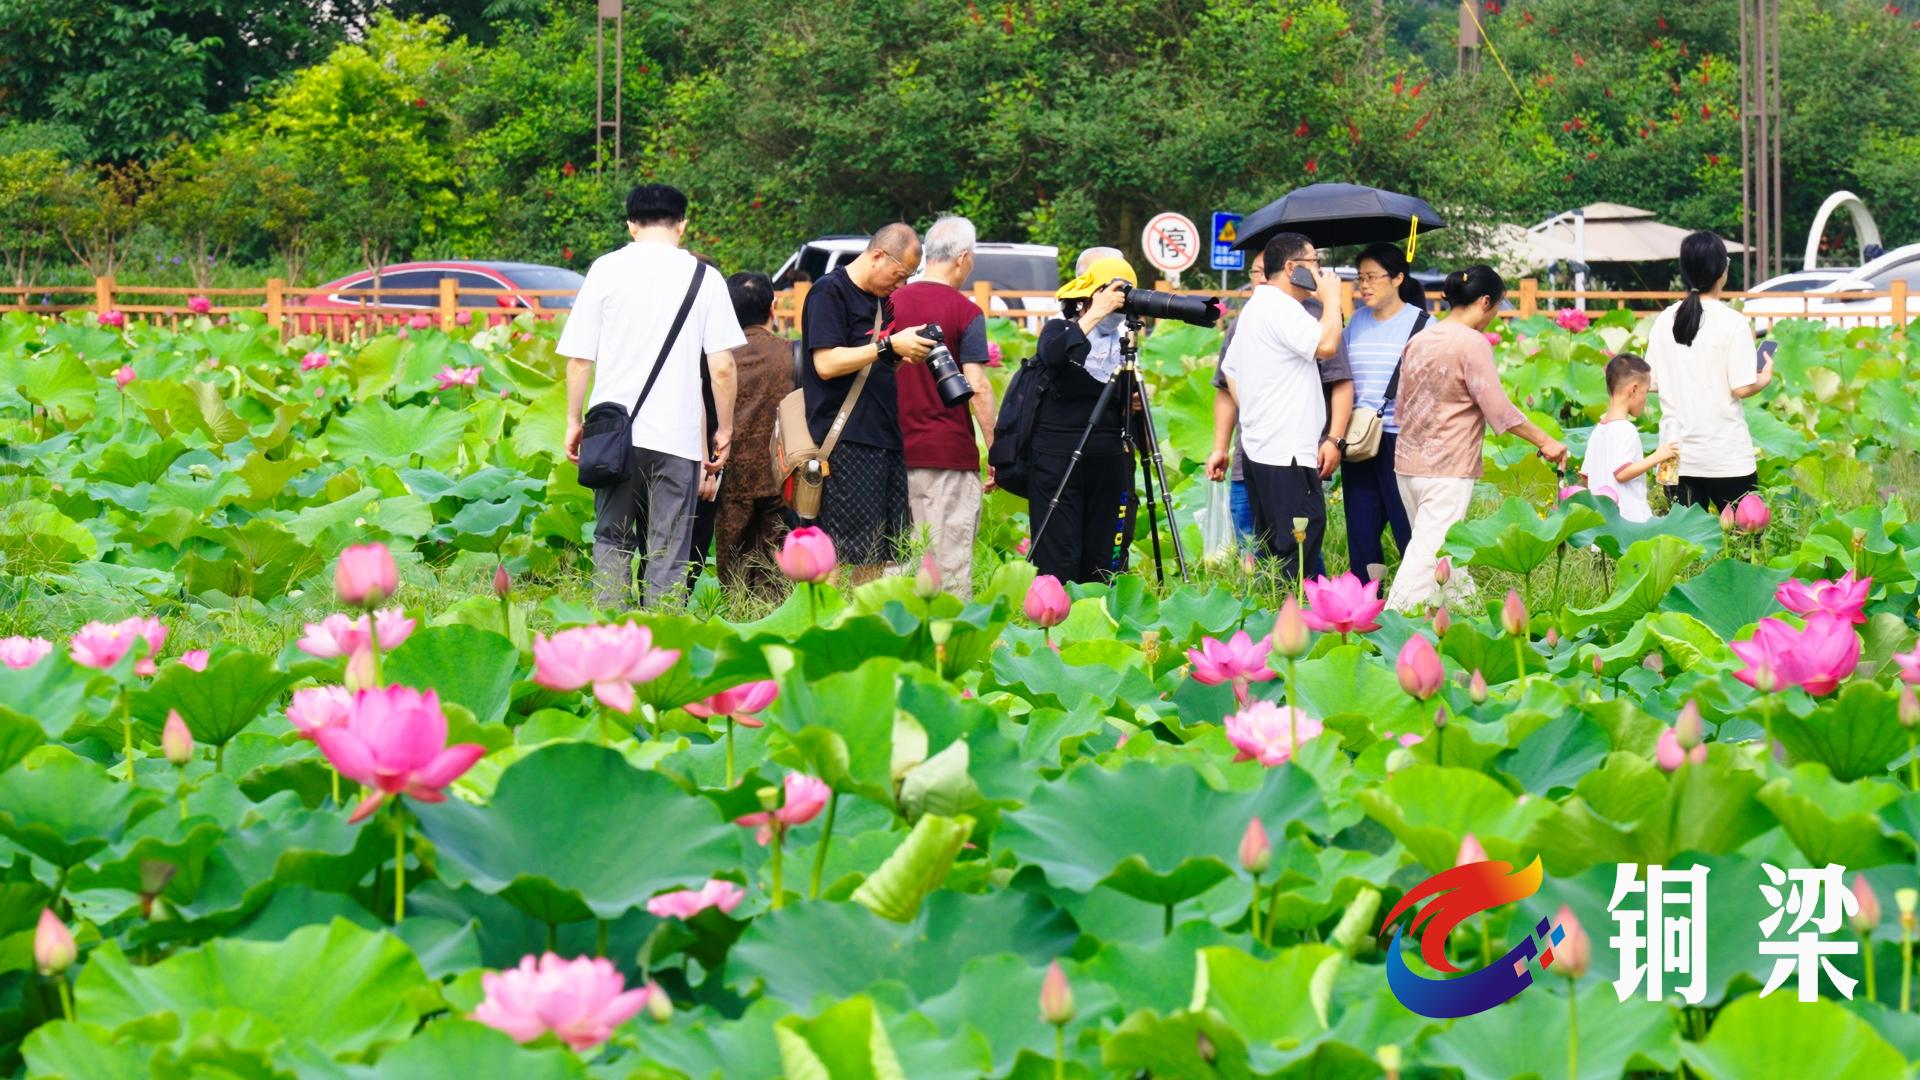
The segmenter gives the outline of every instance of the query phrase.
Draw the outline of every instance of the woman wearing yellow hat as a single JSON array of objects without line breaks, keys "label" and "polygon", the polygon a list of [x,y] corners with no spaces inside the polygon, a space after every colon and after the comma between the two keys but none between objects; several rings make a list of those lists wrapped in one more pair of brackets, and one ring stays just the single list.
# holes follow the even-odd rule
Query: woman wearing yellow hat
[{"label": "woman wearing yellow hat", "polygon": [[[1097,416],[1095,410],[1104,389],[1121,365],[1123,289],[1115,283],[1137,284],[1137,273],[1121,258],[1102,258],[1055,293],[1062,300],[1062,317],[1047,322],[1038,339],[1035,357],[1046,387],[1036,403],[1029,490],[1031,527],[1038,528],[1057,490],[1060,496],[1043,531],[1034,539],[1029,556],[1040,573],[1075,582],[1106,580],[1125,568],[1133,534],[1135,499],[1132,459],[1123,440],[1130,404],[1113,393]],[[1080,460],[1068,477],[1068,466],[1084,432],[1088,435]]]}]

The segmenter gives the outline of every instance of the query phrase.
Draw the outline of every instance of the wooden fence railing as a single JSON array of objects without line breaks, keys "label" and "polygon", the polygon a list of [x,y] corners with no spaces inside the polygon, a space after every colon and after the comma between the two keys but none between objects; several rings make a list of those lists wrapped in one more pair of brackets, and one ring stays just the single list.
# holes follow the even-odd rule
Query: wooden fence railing
[{"label": "wooden fence railing", "polygon": [[[526,312],[545,319],[564,316],[571,290],[463,289],[453,277],[443,278],[436,289],[380,289],[349,298],[318,288],[289,286],[275,278],[256,288],[205,288],[123,285],[106,276],[87,285],[37,286],[0,285],[0,310],[55,315],[71,311],[120,312],[134,319],[173,327],[202,313],[216,319],[244,312],[263,313],[285,338],[308,335],[334,340],[360,338],[417,321],[447,329],[476,321],[493,326]],[[1763,329],[1783,319],[1818,318],[1846,327],[1869,325],[1892,326],[1902,334],[1913,315],[1907,283],[1895,280],[1887,292],[1834,293],[1725,293],[1726,300],[1749,305],[1747,315]],[[1655,311],[1685,296],[1673,291],[1577,291],[1544,289],[1530,277],[1510,290],[1502,318],[1523,318],[1582,302],[1591,310]],[[1019,322],[1034,330],[1059,307],[1051,291],[996,290],[983,281],[971,287],[972,298],[983,311]],[[784,331],[796,330],[809,285],[805,282],[775,295],[775,324]],[[1153,287],[1187,296],[1218,297],[1235,308],[1251,294],[1247,291],[1173,290],[1162,280]],[[1350,316],[1356,303],[1351,281],[1342,283],[1342,310]],[[190,305],[194,298],[205,298],[204,311]]]}]

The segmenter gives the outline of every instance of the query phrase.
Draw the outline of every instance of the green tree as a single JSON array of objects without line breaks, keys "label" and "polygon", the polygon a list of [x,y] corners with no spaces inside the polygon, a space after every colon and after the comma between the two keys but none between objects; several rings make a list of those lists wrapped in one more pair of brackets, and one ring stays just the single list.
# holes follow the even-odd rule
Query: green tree
[{"label": "green tree", "polygon": [[149,170],[136,162],[123,165],[102,165],[94,174],[76,176],[63,212],[57,215],[57,228],[67,248],[86,271],[96,277],[114,277],[126,254],[129,240],[141,222],[140,205],[151,185]]},{"label": "green tree", "polygon": [[61,247],[57,223],[78,204],[84,186],[73,167],[50,149],[36,148],[0,154],[0,250],[4,251],[7,273],[15,285],[30,285],[46,259]]}]

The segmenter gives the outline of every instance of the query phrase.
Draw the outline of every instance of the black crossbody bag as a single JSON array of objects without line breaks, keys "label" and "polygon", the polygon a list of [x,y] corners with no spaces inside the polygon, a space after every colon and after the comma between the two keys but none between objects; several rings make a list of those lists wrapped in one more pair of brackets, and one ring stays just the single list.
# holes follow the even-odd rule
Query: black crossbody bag
[{"label": "black crossbody bag", "polygon": [[697,260],[692,280],[664,340],[655,362],[631,411],[617,402],[607,401],[594,406],[585,414],[578,463],[578,476],[581,486],[593,489],[616,487],[629,479],[631,470],[632,426],[654,385],[688,317],[707,268]]}]

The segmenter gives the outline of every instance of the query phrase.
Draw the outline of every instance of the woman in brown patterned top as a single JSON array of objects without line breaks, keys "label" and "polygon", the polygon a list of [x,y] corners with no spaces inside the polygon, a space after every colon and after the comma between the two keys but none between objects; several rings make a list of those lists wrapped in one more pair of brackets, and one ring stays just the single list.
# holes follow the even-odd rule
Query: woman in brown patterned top
[{"label": "woman in brown patterned top", "polygon": [[[1389,593],[1388,607],[1405,612],[1417,612],[1438,590],[1435,578],[1438,554],[1451,527],[1466,518],[1476,481],[1482,474],[1484,431],[1510,432],[1534,444],[1542,456],[1557,467],[1565,463],[1568,448],[1525,418],[1504,395],[1485,330],[1496,317],[1506,287],[1500,276],[1487,266],[1477,265],[1448,275],[1443,288],[1451,311],[1408,342],[1401,365],[1396,410],[1400,428],[1394,463],[1400,492],[1412,524],[1412,534]],[[1470,576],[1460,573],[1452,590],[1467,595],[1473,590]]]}]

